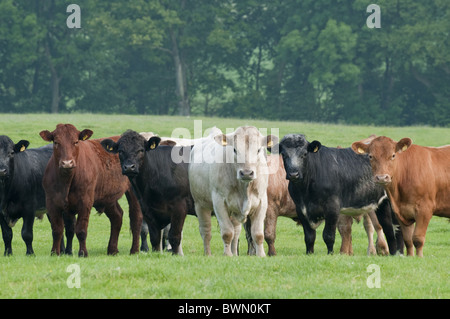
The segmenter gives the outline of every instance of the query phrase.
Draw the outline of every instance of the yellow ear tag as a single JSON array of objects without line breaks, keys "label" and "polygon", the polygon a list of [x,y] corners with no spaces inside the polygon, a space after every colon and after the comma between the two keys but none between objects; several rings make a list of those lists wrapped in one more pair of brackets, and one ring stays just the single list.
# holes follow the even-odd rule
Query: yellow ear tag
[{"label": "yellow ear tag", "polygon": [[85,134],[82,139],[84,141],[88,138],[87,134],[86,136]]},{"label": "yellow ear tag", "polygon": [[113,149],[113,147],[109,145],[107,145],[107,147],[108,151],[112,151]]},{"label": "yellow ear tag", "polygon": [[407,150],[408,148],[407,144],[406,146],[405,144],[402,149],[403,152]]},{"label": "yellow ear tag", "polygon": [[363,154],[366,152],[361,148],[358,148],[358,153]]},{"label": "yellow ear tag", "polygon": [[23,144],[20,149],[20,152],[23,152],[26,148]]},{"label": "yellow ear tag", "polygon": [[318,151],[319,147],[317,145],[313,151],[315,153]]},{"label": "yellow ear tag", "polygon": [[156,143],[152,143],[150,146],[150,149],[155,149],[156,145]]},{"label": "yellow ear tag", "polygon": [[273,146],[273,142],[274,141],[270,140],[267,145],[267,147],[271,148]]},{"label": "yellow ear tag", "polygon": [[227,145],[227,143],[226,139],[223,139],[222,141],[222,145],[225,146]]}]

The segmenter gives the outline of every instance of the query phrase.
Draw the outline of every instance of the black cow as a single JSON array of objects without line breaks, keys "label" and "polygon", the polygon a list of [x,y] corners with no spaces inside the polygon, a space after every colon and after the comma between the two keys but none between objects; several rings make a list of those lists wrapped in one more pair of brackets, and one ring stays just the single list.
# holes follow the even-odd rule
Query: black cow
[{"label": "black cow", "polygon": [[322,146],[320,142],[314,141],[310,143],[306,140],[304,135],[298,134],[289,134],[282,139],[279,145],[279,150],[283,158],[286,171],[286,177],[289,181],[289,192],[295,203],[298,217],[302,224],[304,229],[306,248],[308,254],[313,253],[317,226],[325,219],[325,224],[323,235],[329,254],[333,253],[338,215],[342,213],[352,215],[364,213],[374,209],[385,233],[389,248],[391,254],[403,253],[403,243],[401,233],[398,229],[395,234],[392,222],[393,213],[388,199],[382,187],[374,183],[368,157],[355,154],[351,148],[340,149]]},{"label": "black cow", "polygon": [[[26,245],[26,255],[33,255],[34,253],[32,246],[33,236],[33,227],[35,217],[41,218],[45,213],[45,193],[42,184],[43,174],[53,151],[52,145],[26,150],[29,144],[27,140],[22,140],[15,144],[8,136],[0,136],[0,205],[1,209],[0,218],[0,222],[5,248],[4,255],[12,255],[12,250],[11,243],[13,235],[12,228],[19,218],[23,218],[23,225],[21,233],[23,239]],[[71,249],[71,240],[68,240],[68,253]],[[66,236],[71,237],[68,233],[66,228]],[[73,224],[72,226],[72,239],[73,237]]]},{"label": "black cow", "polygon": [[190,190],[188,176],[188,162],[175,163],[172,159],[172,153],[177,154],[177,158],[185,158],[184,153],[190,151],[191,147],[163,146],[158,146],[161,139],[157,137],[153,137],[148,141],[135,131],[127,130],[116,143],[108,139],[101,142],[104,148],[111,153],[119,153],[123,174],[129,177],[134,190],[139,200],[144,217],[149,229],[151,245],[154,251],[159,250],[161,237],[161,229],[171,223],[171,227],[168,236],[172,249],[173,254],[183,254],[181,247],[182,230],[187,212],[195,214],[194,205]]}]

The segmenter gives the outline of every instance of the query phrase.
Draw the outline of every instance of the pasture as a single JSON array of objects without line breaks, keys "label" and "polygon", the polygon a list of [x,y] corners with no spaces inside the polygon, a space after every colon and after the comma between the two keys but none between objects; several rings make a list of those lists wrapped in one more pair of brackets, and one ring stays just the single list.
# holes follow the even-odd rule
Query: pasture
[{"label": "pasture", "polygon": [[[354,256],[339,256],[340,237],[337,233],[333,255],[326,255],[326,247],[321,236],[322,225],[318,230],[314,255],[306,256],[302,229],[289,219],[279,218],[276,239],[277,256],[262,258],[246,256],[247,245],[244,230],[240,238],[240,257],[230,258],[222,256],[223,246],[218,225],[214,218],[211,245],[212,257],[203,257],[203,246],[195,216],[187,216],[183,234],[184,257],[173,256],[169,253],[141,253],[130,257],[131,238],[127,203],[124,197],[120,202],[125,213],[119,241],[119,254],[115,256],[106,256],[106,249],[109,237],[109,222],[107,218],[92,211],[87,240],[88,258],[77,258],[78,240],[74,239],[74,256],[50,257],[51,241],[51,228],[47,218],[35,221],[33,242],[35,257],[25,257],[25,245],[20,235],[21,219],[14,228],[13,253],[12,257],[3,257],[3,244],[0,253],[0,298],[157,298],[161,299],[220,298],[240,299],[245,298],[371,298],[401,299],[406,298],[450,298],[450,226],[446,218],[433,217],[428,229],[423,259],[417,258],[366,256],[367,240],[362,223],[352,225]],[[1,134],[9,135],[14,142],[24,139],[30,140],[30,148],[45,145],[38,132],[45,129],[53,130],[58,123],[72,123],[79,129],[89,128],[94,131],[93,138],[117,135],[130,128],[137,131],[153,131],[162,136],[170,136],[174,128],[187,128],[193,135],[195,118],[156,116],[105,115],[97,114],[63,114],[59,115],[37,114],[16,115],[4,114],[0,116]],[[411,137],[416,144],[431,146],[450,144],[450,128],[349,126],[296,122],[285,122],[208,118],[202,118],[202,131],[215,125],[224,131],[243,125],[253,125],[259,128],[267,128],[268,133],[278,128],[280,137],[288,133],[304,133],[309,140],[319,140],[325,145],[347,147],[353,142],[373,134],[390,136],[395,139]],[[368,265],[379,265],[381,288],[369,288],[367,282],[372,273],[367,271]],[[72,273],[66,268],[73,264],[79,265],[80,289],[70,287]]]}]

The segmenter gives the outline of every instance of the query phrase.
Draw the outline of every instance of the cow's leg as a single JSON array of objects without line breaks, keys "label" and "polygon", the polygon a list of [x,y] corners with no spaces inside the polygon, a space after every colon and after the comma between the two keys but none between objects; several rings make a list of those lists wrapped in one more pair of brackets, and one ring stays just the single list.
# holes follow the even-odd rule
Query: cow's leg
[{"label": "cow's leg", "polygon": [[276,255],[276,251],[275,246],[274,244],[276,239],[276,235],[277,217],[274,211],[269,206],[266,213],[266,217],[264,223],[264,238],[266,242],[268,245],[268,255],[270,256],[274,256]]},{"label": "cow's leg", "polygon": [[416,213],[416,223],[412,237],[413,243],[416,249],[416,255],[419,257],[423,257],[423,248],[425,241],[426,232],[430,221],[432,216],[432,211],[430,210],[428,211],[421,211],[420,213]]},{"label": "cow's leg", "polygon": [[247,255],[256,255],[256,250],[251,234],[251,222],[250,218],[247,218],[247,219],[243,225],[244,225],[244,228],[246,236],[248,246]]},{"label": "cow's leg", "polygon": [[51,226],[52,230],[53,245],[51,250],[51,254],[54,255],[55,254],[59,256],[61,252],[61,242],[63,234],[64,226],[63,213],[57,209],[47,204],[47,215],[50,221]]},{"label": "cow's leg", "polygon": [[265,214],[267,207],[262,204],[260,209],[256,211],[250,216],[251,220],[251,232],[253,241],[255,245],[256,251],[256,255],[261,257],[265,257],[264,246],[263,247],[264,237],[264,224]]},{"label": "cow's leg", "polygon": [[199,228],[200,234],[202,238],[204,246],[204,254],[207,255],[211,255],[210,243],[211,239],[211,210],[204,208],[197,203],[195,203],[195,211],[198,218],[199,224]]},{"label": "cow's leg", "polygon": [[140,237],[141,235],[141,245],[140,250],[144,252],[148,252],[149,250],[148,244],[147,241],[147,236],[149,232],[149,230],[146,222],[144,220],[141,227]]},{"label": "cow's leg", "polygon": [[[140,205],[138,199],[132,190],[128,190],[125,194],[129,205],[129,209],[130,227],[132,235],[132,245],[130,250],[130,254],[134,254],[139,252],[139,236],[141,232],[141,229],[143,221],[143,217]],[[148,245],[147,250],[148,252]]]},{"label": "cow's leg", "polygon": [[352,235],[351,230],[353,222],[353,218],[350,216],[342,214],[339,214],[337,227],[342,239],[342,241],[340,250],[340,254],[353,255],[352,244]]},{"label": "cow's leg", "polygon": [[233,217],[230,217],[230,220],[234,227],[234,229],[233,233],[234,233],[231,244],[231,251],[234,256],[238,256],[238,253],[239,239],[242,227],[242,224]]},{"label": "cow's leg", "polygon": [[26,245],[26,255],[34,255],[34,252],[32,247],[33,237],[34,214],[34,213],[30,216],[27,215],[27,216],[23,218],[23,224],[21,232],[22,238],[24,241]]},{"label": "cow's leg", "polygon": [[4,256],[7,256],[12,255],[12,242],[13,234],[12,229],[7,223],[2,213],[0,213],[0,224],[2,232],[3,242],[4,240],[5,249]]},{"label": "cow's leg", "polygon": [[413,256],[414,254],[414,247],[412,238],[414,229],[414,224],[408,225],[406,225],[399,221],[404,241],[406,247],[407,255],[408,256]]},{"label": "cow's leg", "polygon": [[377,218],[375,211],[371,211],[369,214],[370,220],[377,234],[376,248],[377,254],[379,254],[385,256],[389,255],[389,250],[388,245],[386,241],[384,232],[382,227]]},{"label": "cow's leg", "polygon": [[73,254],[72,250],[73,238],[75,234],[75,230],[74,229],[76,221],[75,215],[67,213],[63,213],[64,226],[65,228],[65,233],[67,241],[67,245],[66,245],[64,253],[67,255],[71,255]]},{"label": "cow's leg", "polygon": [[337,226],[338,212],[333,212],[325,216],[325,225],[322,236],[324,241],[326,244],[328,252],[328,254],[333,254],[333,249],[335,241],[336,228]]},{"label": "cow's leg", "polygon": [[310,225],[302,221],[302,225],[304,230],[304,237],[306,248],[306,253],[309,254],[313,254],[314,252],[314,245],[316,237],[316,230],[310,227]]},{"label": "cow's leg", "polygon": [[[394,214],[388,200],[384,200],[378,207],[375,212],[378,221],[381,226],[386,237],[387,242],[389,249],[390,255],[395,255],[399,249],[396,238],[395,230],[393,227],[393,216]],[[401,237],[401,243],[403,240]],[[373,217],[372,220],[373,222]]]},{"label": "cow's leg", "polygon": [[370,217],[368,214],[364,214],[363,219],[363,223],[366,234],[368,238],[368,243],[367,254],[368,256],[372,255],[376,255],[376,250],[373,239],[374,231],[374,229],[372,221],[371,222]]},{"label": "cow's leg", "polygon": [[169,242],[172,247],[172,254],[177,254],[183,256],[182,248],[180,251],[182,236],[182,231],[186,217],[186,213],[187,209],[184,201],[179,203],[176,208],[176,211],[172,212],[170,228],[168,236]]},{"label": "cow's leg", "polygon": [[86,246],[87,232],[90,214],[90,210],[92,206],[89,205],[89,206],[78,209],[78,215],[75,227],[75,231],[77,238],[79,242],[79,249],[78,256],[81,257],[87,257],[88,255],[87,249]]},{"label": "cow's leg", "polygon": [[123,216],[123,211],[118,202],[114,202],[110,207],[105,207],[105,213],[109,219],[111,224],[110,233],[110,238],[107,251],[107,255],[116,255],[118,252],[118,239],[120,232],[122,224]]}]

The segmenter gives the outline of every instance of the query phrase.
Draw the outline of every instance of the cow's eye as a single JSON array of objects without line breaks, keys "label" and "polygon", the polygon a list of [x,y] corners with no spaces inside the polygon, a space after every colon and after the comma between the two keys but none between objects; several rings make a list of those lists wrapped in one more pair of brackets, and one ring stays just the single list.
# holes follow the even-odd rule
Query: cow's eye
[{"label": "cow's eye", "polygon": [[14,150],[10,152],[9,155],[10,157],[14,156]]},{"label": "cow's eye", "polygon": [[73,143],[75,146],[78,146],[78,142],[79,144],[78,140]]},{"label": "cow's eye", "polygon": [[234,147],[233,149],[235,155],[236,154],[237,156],[237,151]]},{"label": "cow's eye", "polygon": [[369,160],[373,160],[373,155],[369,154],[368,156]]},{"label": "cow's eye", "polygon": [[392,156],[392,160],[394,160],[396,156],[395,152]]}]

